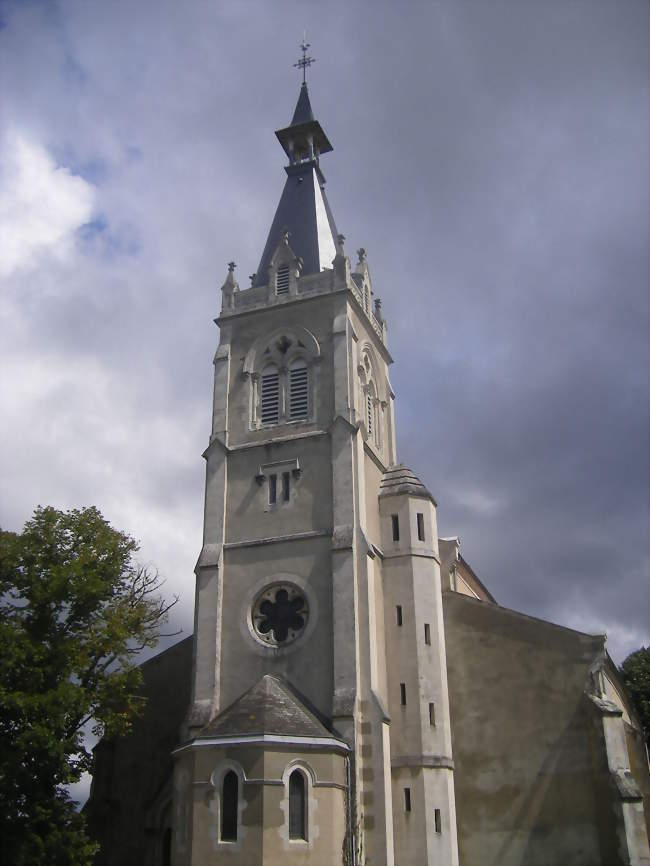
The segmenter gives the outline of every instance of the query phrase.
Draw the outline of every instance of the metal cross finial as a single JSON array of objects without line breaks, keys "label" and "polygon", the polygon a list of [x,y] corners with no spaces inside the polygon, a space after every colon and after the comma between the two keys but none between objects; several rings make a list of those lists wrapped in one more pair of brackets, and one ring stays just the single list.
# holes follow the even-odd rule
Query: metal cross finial
[{"label": "metal cross finial", "polygon": [[228,271],[232,273],[235,270],[236,266],[235,262],[233,261],[232,261],[228,263]]},{"label": "metal cross finial", "polygon": [[315,59],[307,56],[307,51],[311,45],[306,40],[306,31],[303,35],[303,39],[300,47],[303,54],[302,58],[292,66],[302,69],[303,77],[303,84],[306,84],[306,68],[316,61]]}]

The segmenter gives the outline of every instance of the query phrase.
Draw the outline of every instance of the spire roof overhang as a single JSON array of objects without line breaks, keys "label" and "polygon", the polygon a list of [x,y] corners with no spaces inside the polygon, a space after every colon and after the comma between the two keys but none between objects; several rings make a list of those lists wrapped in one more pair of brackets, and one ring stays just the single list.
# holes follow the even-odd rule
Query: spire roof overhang
[{"label": "spire roof overhang", "polygon": [[329,152],[334,149],[318,121],[314,119],[306,83],[303,83],[290,125],[275,132],[276,136],[291,162],[303,155],[315,151],[320,154]]},{"label": "spire roof overhang", "polygon": [[308,122],[277,130],[275,134],[289,159],[309,152],[309,138],[311,137],[314,150],[321,154],[333,151],[332,146],[318,121],[313,120]]}]

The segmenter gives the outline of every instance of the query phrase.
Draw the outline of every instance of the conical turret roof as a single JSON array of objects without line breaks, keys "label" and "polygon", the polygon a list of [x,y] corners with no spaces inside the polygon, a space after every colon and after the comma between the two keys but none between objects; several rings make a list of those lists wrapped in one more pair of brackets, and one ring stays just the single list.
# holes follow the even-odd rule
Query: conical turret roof
[{"label": "conical turret roof", "polygon": [[390,467],[384,474],[381,479],[379,496],[382,497],[394,495],[410,495],[430,499],[436,505],[435,499],[430,492],[413,472],[404,464],[397,464]]}]

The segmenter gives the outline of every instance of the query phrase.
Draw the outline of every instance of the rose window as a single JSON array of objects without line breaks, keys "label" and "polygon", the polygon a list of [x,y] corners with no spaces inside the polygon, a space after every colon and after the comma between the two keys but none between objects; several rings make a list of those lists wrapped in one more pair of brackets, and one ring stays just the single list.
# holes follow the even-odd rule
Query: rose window
[{"label": "rose window", "polygon": [[282,646],[292,642],[303,632],[307,624],[308,616],[308,606],[305,596],[299,588],[288,584],[283,584],[270,587],[262,592],[255,602],[252,613],[252,623],[257,636],[265,643],[276,646]]}]

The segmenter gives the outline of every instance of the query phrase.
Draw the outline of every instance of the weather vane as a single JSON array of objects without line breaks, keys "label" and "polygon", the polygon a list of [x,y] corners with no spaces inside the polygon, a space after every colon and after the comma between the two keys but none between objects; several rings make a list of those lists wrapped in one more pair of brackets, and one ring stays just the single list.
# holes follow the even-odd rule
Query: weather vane
[{"label": "weather vane", "polygon": [[307,51],[311,45],[306,40],[306,32],[304,32],[302,42],[300,46],[303,56],[299,61],[293,64],[293,66],[302,69],[303,77],[303,84],[306,84],[306,68],[316,61],[315,59],[307,56]]}]

